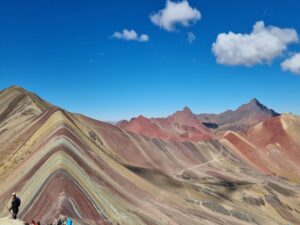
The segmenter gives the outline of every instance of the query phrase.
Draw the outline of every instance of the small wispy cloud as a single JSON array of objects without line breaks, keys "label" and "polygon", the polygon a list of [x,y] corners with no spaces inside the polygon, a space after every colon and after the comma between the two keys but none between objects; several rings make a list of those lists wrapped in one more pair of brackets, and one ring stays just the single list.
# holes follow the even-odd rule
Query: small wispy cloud
[{"label": "small wispy cloud", "polygon": [[196,37],[194,33],[190,32],[188,32],[187,35],[188,42],[191,44],[196,40]]},{"label": "small wispy cloud", "polygon": [[149,41],[150,38],[149,37],[147,34],[143,34],[139,35],[135,30],[122,29],[124,30],[121,32],[116,31],[112,36],[112,38],[123,40],[130,41],[146,42]]},{"label": "small wispy cloud", "polygon": [[281,67],[283,71],[288,71],[295,74],[300,75],[300,53],[296,53],[298,54],[295,54],[291,57],[287,59],[281,63]]},{"label": "small wispy cloud", "polygon": [[190,26],[195,23],[199,20],[201,19],[201,14],[199,10],[190,6],[188,1],[184,0],[180,2],[172,2],[171,0],[167,0],[165,8],[160,10],[157,12],[150,15],[150,19],[154,25],[156,25],[168,31],[174,31],[176,27],[176,25],[180,25],[186,27]]}]

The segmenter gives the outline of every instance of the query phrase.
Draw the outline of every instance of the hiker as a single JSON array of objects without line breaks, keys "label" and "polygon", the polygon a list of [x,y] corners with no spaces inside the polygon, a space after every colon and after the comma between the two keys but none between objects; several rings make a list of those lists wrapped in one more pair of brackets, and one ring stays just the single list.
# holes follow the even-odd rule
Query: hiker
[{"label": "hiker", "polygon": [[63,225],[66,225],[67,223],[67,217],[64,217],[63,220]]},{"label": "hiker", "polygon": [[37,224],[33,219],[31,225],[37,225]]},{"label": "hiker", "polygon": [[13,219],[17,219],[17,215],[19,211],[19,208],[21,204],[21,201],[17,196],[15,192],[13,193],[12,194],[12,199],[11,206],[9,210],[10,211],[12,211]]},{"label": "hiker", "polygon": [[64,225],[64,218],[60,217],[57,222],[57,225]]}]

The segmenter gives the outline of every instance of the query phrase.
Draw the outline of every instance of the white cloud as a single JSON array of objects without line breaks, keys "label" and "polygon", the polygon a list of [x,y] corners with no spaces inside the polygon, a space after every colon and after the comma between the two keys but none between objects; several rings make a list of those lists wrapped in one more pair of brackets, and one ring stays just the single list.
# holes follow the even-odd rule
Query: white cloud
[{"label": "white cloud", "polygon": [[145,42],[149,41],[150,38],[149,37],[147,34],[144,34],[138,35],[135,30],[131,30],[123,29],[123,31],[121,32],[114,32],[114,35],[113,33],[112,38],[125,40],[128,41],[134,41]]},{"label": "white cloud", "polygon": [[143,42],[147,42],[149,40],[149,36],[146,34],[142,34],[139,39],[139,40]]},{"label": "white cloud", "polygon": [[263,21],[258,21],[253,27],[253,31],[249,34],[243,34],[230,32],[228,33],[222,33],[218,35],[215,43],[213,43],[212,50],[217,59],[218,63],[226,65],[237,65],[252,66],[256,64],[271,63],[274,58],[282,54],[286,50],[288,45],[292,43],[298,42],[298,36],[297,32],[293,29],[284,28],[280,28],[273,26],[268,26],[266,27]]},{"label": "white cloud", "polygon": [[190,32],[187,33],[188,39],[188,41],[191,45],[196,39],[196,35],[195,37],[194,33]]},{"label": "white cloud", "polygon": [[200,11],[195,8],[192,8],[189,4],[187,0],[184,0],[180,2],[172,2],[171,0],[167,0],[165,8],[149,16],[152,22],[152,23],[168,31],[174,31],[176,26],[177,25],[181,25],[186,27],[191,25],[201,19],[201,15]]},{"label": "white cloud", "polygon": [[281,66],[282,70],[287,71],[289,71],[296,74],[300,75],[300,53],[296,53],[298,54],[294,54],[291,58],[287,59],[281,63]]}]

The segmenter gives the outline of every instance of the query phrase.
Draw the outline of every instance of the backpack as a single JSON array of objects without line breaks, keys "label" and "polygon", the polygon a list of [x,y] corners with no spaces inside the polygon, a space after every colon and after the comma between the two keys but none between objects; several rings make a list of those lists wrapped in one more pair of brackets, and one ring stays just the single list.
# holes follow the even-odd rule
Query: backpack
[{"label": "backpack", "polygon": [[17,207],[20,207],[21,203],[21,200],[18,198],[16,198],[16,201]]}]

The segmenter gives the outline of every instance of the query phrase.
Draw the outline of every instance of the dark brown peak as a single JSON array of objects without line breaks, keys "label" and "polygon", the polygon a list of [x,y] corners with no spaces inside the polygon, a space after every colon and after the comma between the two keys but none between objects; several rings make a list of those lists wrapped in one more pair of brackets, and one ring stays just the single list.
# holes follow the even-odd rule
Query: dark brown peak
[{"label": "dark brown peak", "polygon": [[249,101],[249,102],[242,105],[235,111],[237,111],[244,110],[242,111],[253,109],[255,109],[268,108],[262,104],[255,98],[254,98]]},{"label": "dark brown peak", "polygon": [[261,101],[259,101],[255,98],[253,98],[248,104],[248,105],[262,107],[267,107],[265,106],[264,105],[259,102]]},{"label": "dark brown peak", "polygon": [[257,112],[266,113],[273,117],[280,115],[280,114],[264,105],[259,101],[255,98],[254,98],[249,102],[241,106],[237,109],[237,112],[245,111],[249,111],[253,112],[253,111]]},{"label": "dark brown peak", "polygon": [[251,99],[252,100],[248,103],[251,104],[262,104],[255,98]]},{"label": "dark brown peak", "polygon": [[267,107],[262,104],[255,98],[252,99],[247,103],[240,106],[237,111],[241,110],[245,110],[256,109],[264,110],[268,109]]}]

